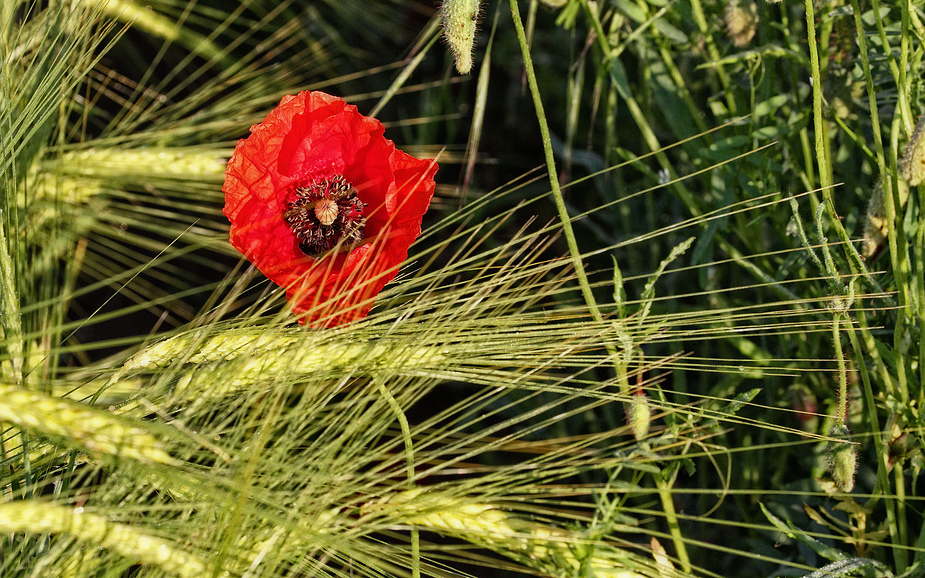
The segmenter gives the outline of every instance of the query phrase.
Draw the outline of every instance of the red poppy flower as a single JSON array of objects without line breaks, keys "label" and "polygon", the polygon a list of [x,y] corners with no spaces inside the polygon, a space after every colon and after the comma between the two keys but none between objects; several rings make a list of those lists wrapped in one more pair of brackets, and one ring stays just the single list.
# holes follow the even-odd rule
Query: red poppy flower
[{"label": "red poppy flower", "polygon": [[434,192],[437,164],[431,160],[419,160],[395,148],[393,141],[384,138],[384,128],[378,120],[364,116],[341,99],[318,91],[308,91],[285,97],[263,122],[251,128],[251,135],[238,143],[225,171],[225,214],[231,222],[230,242],[268,278],[286,289],[287,298],[300,323],[328,327],[352,322],[367,315],[377,294],[394,278],[413,241],[420,235],[422,219]]}]

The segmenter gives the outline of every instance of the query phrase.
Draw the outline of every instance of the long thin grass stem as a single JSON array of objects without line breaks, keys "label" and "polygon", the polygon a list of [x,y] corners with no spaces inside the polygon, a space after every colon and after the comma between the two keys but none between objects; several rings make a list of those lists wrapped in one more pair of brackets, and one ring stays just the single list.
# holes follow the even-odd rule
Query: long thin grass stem
[{"label": "long thin grass stem", "polygon": [[546,164],[552,192],[579,286],[591,315],[595,321],[602,321],[603,317],[598,307],[582,261],[581,251],[578,246],[558,179],[552,143],[537,81],[517,1],[511,0],[512,17],[519,40],[529,87],[534,101],[535,110],[541,133]]}]

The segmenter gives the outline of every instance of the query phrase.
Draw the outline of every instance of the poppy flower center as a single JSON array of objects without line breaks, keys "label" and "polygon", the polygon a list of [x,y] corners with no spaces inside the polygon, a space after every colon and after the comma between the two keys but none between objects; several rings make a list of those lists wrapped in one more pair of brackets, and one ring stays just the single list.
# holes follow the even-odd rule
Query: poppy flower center
[{"label": "poppy flower center", "polygon": [[362,242],[366,219],[363,215],[363,208],[367,205],[359,199],[356,189],[341,174],[330,178],[318,179],[309,184],[295,186],[295,199],[287,204],[282,216],[295,236],[300,250],[308,256],[316,256],[329,250],[340,244],[345,250],[349,250]]}]

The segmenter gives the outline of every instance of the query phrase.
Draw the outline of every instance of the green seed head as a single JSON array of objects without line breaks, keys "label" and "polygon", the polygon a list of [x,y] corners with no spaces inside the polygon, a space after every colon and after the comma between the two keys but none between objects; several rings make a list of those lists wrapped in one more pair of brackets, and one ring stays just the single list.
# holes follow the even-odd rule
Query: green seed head
[{"label": "green seed head", "polygon": [[444,36],[453,53],[457,70],[461,74],[468,74],[472,66],[472,53],[479,12],[479,0],[445,0],[442,6]]}]

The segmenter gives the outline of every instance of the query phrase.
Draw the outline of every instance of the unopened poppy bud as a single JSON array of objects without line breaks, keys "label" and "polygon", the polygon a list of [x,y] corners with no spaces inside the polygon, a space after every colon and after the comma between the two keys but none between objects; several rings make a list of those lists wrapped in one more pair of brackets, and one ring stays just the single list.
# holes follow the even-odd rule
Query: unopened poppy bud
[{"label": "unopened poppy bud", "polygon": [[443,0],[442,11],[444,36],[453,53],[457,70],[461,74],[468,74],[472,66],[472,54],[479,11],[479,0]]},{"label": "unopened poppy bud", "polygon": [[[830,471],[837,488],[842,492],[850,493],[854,487],[857,464],[857,454],[855,446],[846,441],[834,440],[829,442],[827,450]],[[835,426],[830,435],[835,438],[847,438],[850,432],[846,426]]]},{"label": "unopened poppy bud", "polygon": [[647,437],[651,418],[651,411],[646,394],[633,395],[631,402],[626,407],[626,417],[634,436],[637,441],[642,441]]}]

